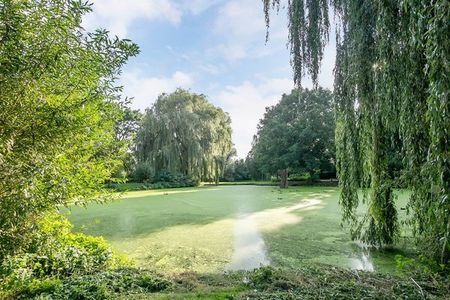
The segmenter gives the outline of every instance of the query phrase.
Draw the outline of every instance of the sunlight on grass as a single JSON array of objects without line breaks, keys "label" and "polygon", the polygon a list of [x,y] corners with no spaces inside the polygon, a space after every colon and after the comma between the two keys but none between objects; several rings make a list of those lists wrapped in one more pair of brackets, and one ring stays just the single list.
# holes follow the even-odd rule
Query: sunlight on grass
[{"label": "sunlight on grass", "polygon": [[199,191],[203,191],[206,189],[209,191],[216,191],[219,189],[210,188],[207,187],[203,188],[199,188],[179,189],[169,190],[165,189],[157,190],[153,190],[137,191],[127,192],[123,194],[122,198],[136,198],[154,196],[164,196],[173,194],[186,193],[194,193]]}]

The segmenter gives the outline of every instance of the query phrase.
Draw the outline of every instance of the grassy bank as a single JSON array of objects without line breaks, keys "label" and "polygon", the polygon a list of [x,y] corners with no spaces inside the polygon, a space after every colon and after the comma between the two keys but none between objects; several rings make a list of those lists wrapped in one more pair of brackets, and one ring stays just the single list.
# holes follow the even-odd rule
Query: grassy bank
[{"label": "grassy bank", "polygon": [[[146,190],[171,189],[170,185],[165,187],[161,185],[157,187],[148,184],[135,182],[128,182],[124,183],[111,183],[106,185],[106,188],[119,192],[145,191]],[[278,184],[277,182],[269,181],[238,181],[234,182],[220,182],[219,186],[226,186],[245,185],[268,186],[277,186]],[[209,182],[203,182],[198,185],[201,186],[217,186],[215,183]],[[187,186],[175,186],[171,188],[184,188]],[[172,183],[166,183],[169,185]]]},{"label": "grassy bank", "polygon": [[[171,188],[171,183],[167,183],[167,186],[161,185],[156,186],[143,183],[133,182],[128,182],[124,183],[111,183],[106,185],[106,187],[115,191],[120,192],[127,192],[136,191],[151,190],[164,189]],[[279,182],[267,180],[265,181],[259,181],[250,180],[246,181],[222,181],[217,185],[222,186],[239,186],[243,185],[266,186],[278,186]],[[337,186],[337,180],[321,180],[314,182],[310,182],[305,180],[301,181],[295,180],[297,181],[289,181],[290,186]],[[203,182],[198,186],[217,186],[214,182]],[[187,186],[173,186],[173,188],[183,188]]]},{"label": "grassy bank", "polygon": [[376,273],[355,272],[338,268],[315,264],[296,271],[289,271],[265,267],[248,272],[231,272],[223,274],[209,274],[185,273],[168,276],[159,275],[148,271],[137,269],[123,269],[82,276],[74,276],[60,280],[55,279],[36,282],[13,297],[4,297],[4,299],[163,299],[294,299],[448,299],[450,282],[445,278],[412,274],[406,277],[400,277]]}]

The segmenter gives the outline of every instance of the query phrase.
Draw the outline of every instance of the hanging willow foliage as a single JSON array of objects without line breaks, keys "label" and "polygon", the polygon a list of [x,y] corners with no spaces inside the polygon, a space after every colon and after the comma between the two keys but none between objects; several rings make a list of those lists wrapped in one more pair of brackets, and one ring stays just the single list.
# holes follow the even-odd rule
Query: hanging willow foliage
[{"label": "hanging willow foliage", "polygon": [[[337,53],[335,71],[336,131],[337,168],[342,190],[340,200],[344,220],[352,225],[352,237],[379,246],[394,244],[398,236],[399,228],[393,188],[398,185],[388,171],[388,155],[399,141],[401,145],[404,169],[402,176],[402,184],[411,191],[408,207],[409,223],[413,227],[416,240],[423,248],[425,254],[443,264],[449,264],[450,252],[450,108],[449,102],[450,6],[449,1],[419,0],[389,1],[379,0],[288,0],[289,38],[295,83],[300,84],[301,76],[308,73],[316,85],[324,47],[328,39],[329,23],[329,6],[334,10],[337,30]],[[280,6],[280,0],[263,0],[268,27],[271,8]],[[367,211],[364,217],[357,217],[356,210],[361,200],[367,202]],[[357,195],[360,188],[364,190],[362,198]]]},{"label": "hanging willow foliage", "polygon": [[174,173],[180,173],[198,180],[206,181],[213,180],[217,182],[222,175],[226,164],[234,153],[234,149],[231,139],[231,119],[227,114],[207,101],[204,95],[193,94],[179,88],[172,94],[162,94],[151,108],[146,111],[139,131],[136,138],[136,157],[139,164],[147,164],[152,170],[153,174],[158,174],[163,171],[168,171]]}]

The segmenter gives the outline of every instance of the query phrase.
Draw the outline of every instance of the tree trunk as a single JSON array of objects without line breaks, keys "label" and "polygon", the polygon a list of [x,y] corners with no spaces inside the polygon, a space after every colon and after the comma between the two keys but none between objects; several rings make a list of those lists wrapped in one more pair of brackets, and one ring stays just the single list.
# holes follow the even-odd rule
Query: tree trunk
[{"label": "tree trunk", "polygon": [[217,160],[215,162],[215,175],[214,182],[215,180],[215,185],[219,185],[220,177],[220,171],[219,166]]},{"label": "tree trunk", "polygon": [[284,169],[279,171],[280,179],[280,188],[288,188],[288,169]]}]

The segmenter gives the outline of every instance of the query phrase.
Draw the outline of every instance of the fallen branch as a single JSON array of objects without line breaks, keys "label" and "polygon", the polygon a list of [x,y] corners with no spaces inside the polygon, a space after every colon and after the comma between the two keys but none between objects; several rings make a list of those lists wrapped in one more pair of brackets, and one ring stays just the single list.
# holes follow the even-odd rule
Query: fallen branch
[{"label": "fallen branch", "polygon": [[410,278],[415,285],[419,288],[420,292],[420,293],[422,296],[423,298],[424,296],[424,294],[422,289],[418,283],[411,277]]}]

